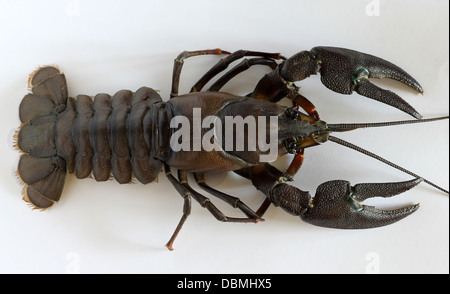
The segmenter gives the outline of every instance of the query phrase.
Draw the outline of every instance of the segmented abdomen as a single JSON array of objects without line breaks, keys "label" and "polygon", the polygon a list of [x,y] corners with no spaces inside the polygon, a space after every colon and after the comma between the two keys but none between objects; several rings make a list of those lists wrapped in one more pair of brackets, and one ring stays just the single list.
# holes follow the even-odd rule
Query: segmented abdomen
[{"label": "segmented abdomen", "polygon": [[72,128],[73,144],[76,151],[68,156],[69,170],[74,167],[75,175],[79,178],[84,178],[90,175],[91,170],[96,181],[103,181],[108,179],[111,173],[119,183],[127,183],[131,181],[133,173],[141,183],[148,183],[154,180],[161,167],[159,161],[153,158],[152,146],[146,144],[145,135],[151,138],[152,126],[151,120],[146,121],[148,125],[144,125],[144,118],[147,113],[151,113],[151,108],[156,107],[155,102],[162,102],[159,96],[153,89],[142,87],[135,94],[128,90],[123,90],[116,93],[112,98],[106,94],[99,94],[95,96],[93,101],[89,96],[82,95],[76,96],[76,117]]},{"label": "segmented abdomen", "polygon": [[18,147],[25,153],[19,162],[18,173],[27,186],[23,198],[39,208],[47,208],[59,199],[64,183],[66,171],[73,173],[79,178],[86,178],[92,173],[96,181],[106,181],[112,174],[119,183],[129,183],[134,175],[141,183],[149,183],[157,177],[162,165],[154,152],[153,134],[159,109],[163,103],[160,96],[152,89],[143,87],[134,93],[127,90],[118,91],[113,97],[106,94],[98,94],[93,98],[82,94],[74,98],[68,98],[65,78],[56,67],[45,67],[40,69],[30,77],[30,86],[33,93],[25,96],[19,108],[20,118],[23,124],[18,135]]}]

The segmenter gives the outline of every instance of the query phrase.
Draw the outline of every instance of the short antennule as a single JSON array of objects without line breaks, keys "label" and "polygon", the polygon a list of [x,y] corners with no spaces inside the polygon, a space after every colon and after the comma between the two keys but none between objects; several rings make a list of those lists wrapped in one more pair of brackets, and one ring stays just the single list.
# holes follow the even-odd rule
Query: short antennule
[{"label": "short antennule", "polygon": [[332,124],[327,124],[327,130],[331,132],[344,132],[349,131],[360,128],[382,127],[391,126],[411,124],[420,123],[430,122],[435,121],[449,119],[449,116],[438,117],[425,119],[412,120],[394,121],[389,122],[367,123],[354,123]]}]

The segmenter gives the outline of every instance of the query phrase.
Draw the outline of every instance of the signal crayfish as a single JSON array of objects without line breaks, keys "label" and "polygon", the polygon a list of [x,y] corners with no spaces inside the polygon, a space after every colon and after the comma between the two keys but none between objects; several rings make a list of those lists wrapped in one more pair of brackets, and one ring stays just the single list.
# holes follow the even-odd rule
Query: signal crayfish
[{"label": "signal crayfish", "polygon": [[[170,99],[166,103],[154,89],[143,87],[136,91],[122,90],[113,95],[98,94],[94,97],[79,94],[76,98],[69,97],[65,77],[57,67],[49,66],[40,68],[30,76],[29,85],[31,92],[24,97],[18,110],[22,125],[16,135],[17,147],[23,152],[18,165],[18,173],[25,186],[23,194],[25,201],[40,209],[47,209],[60,199],[67,172],[74,173],[77,178],[93,177],[96,181],[106,181],[112,176],[120,183],[128,183],[134,177],[143,184],[153,182],[162,170],[184,200],[183,216],[166,246],[172,250],[173,243],[191,211],[191,199],[196,200],[219,221],[228,222],[256,223],[261,220],[268,207],[273,204],[311,224],[324,227],[344,229],[361,229],[379,227],[394,223],[415,212],[419,206],[412,205],[392,210],[382,210],[362,204],[364,200],[374,197],[390,197],[406,191],[424,182],[448,194],[447,190],[371,152],[331,135],[360,128],[390,126],[444,120],[449,116],[424,119],[413,107],[395,93],[381,88],[370,82],[369,78],[388,78],[396,80],[423,94],[423,90],[418,82],[398,66],[380,58],[348,49],[331,47],[316,47],[285,59],[281,54],[240,50],[232,53],[218,49],[184,52],[175,58]],[[331,141],[350,148],[383,162],[412,176],[411,180],[400,182],[351,184],[343,180],[328,181],[319,185],[314,196],[289,184],[301,167],[305,148],[319,145],[327,141]],[[342,94],[356,93],[392,106],[412,116],[413,120],[375,123],[328,124],[320,118],[315,106],[305,97],[301,95],[295,83],[320,73],[322,84],[333,91]],[[205,183],[204,173],[213,171],[232,171],[250,180],[255,187],[265,195],[265,200],[257,210],[253,210],[240,199],[217,190]],[[180,76],[185,59],[201,55],[226,55],[200,78],[188,94],[178,95]],[[263,65],[272,69],[257,84],[252,92],[244,97],[219,91],[235,76],[255,65]],[[227,217],[205,196],[193,189],[188,183],[188,173],[192,173],[199,187],[242,212],[246,217]],[[268,163],[287,154],[293,154],[293,160],[284,172]],[[206,84],[226,70],[231,62],[244,59],[212,83],[207,91],[202,91]],[[293,107],[283,106],[277,102],[286,97],[292,101]],[[178,170],[177,178],[172,173],[171,167]]]}]

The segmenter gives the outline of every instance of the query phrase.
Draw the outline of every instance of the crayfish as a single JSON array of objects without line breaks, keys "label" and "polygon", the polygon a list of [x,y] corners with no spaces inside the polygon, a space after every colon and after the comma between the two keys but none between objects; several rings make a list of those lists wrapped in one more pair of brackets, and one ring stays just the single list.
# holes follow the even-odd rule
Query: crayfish
[{"label": "crayfish", "polygon": [[[136,91],[122,90],[113,95],[98,94],[94,97],[83,95],[69,98],[65,77],[57,67],[49,66],[40,68],[30,76],[29,85],[31,92],[23,98],[19,110],[22,126],[16,136],[18,148],[23,152],[18,167],[18,173],[25,186],[23,194],[25,201],[40,209],[47,209],[60,199],[67,172],[74,173],[77,178],[93,177],[96,181],[106,181],[112,176],[120,183],[128,183],[134,178],[144,184],[153,182],[162,170],[184,200],[183,216],[166,246],[171,250],[175,239],[190,213],[193,198],[219,221],[253,223],[260,221],[271,203],[313,225],[343,229],[362,229],[384,226],[398,221],[418,210],[418,204],[392,210],[382,210],[362,204],[364,200],[373,197],[390,197],[406,191],[424,181],[448,194],[448,191],[413,173],[371,152],[336,137],[331,134],[363,128],[436,121],[449,118],[448,116],[425,119],[409,104],[393,92],[381,88],[370,82],[370,78],[388,78],[396,80],[423,94],[423,89],[417,81],[398,66],[380,58],[348,49],[329,47],[316,47],[309,51],[302,51],[289,58],[273,53],[240,50],[232,53],[218,49],[183,52],[175,59],[170,99],[164,102],[157,91],[144,86]],[[328,181],[319,186],[314,197],[308,193],[288,184],[301,167],[305,148],[319,145],[331,141],[363,153],[411,175],[413,179],[401,182],[352,184],[343,180]],[[413,120],[376,123],[328,124],[320,118],[315,106],[299,92],[299,87],[294,83],[320,73],[322,83],[332,91],[343,94],[356,93],[394,107],[412,116]],[[240,199],[217,190],[206,183],[204,174],[213,171],[232,171],[250,180],[255,187],[265,195],[265,201],[254,211]],[[178,95],[180,76],[185,59],[201,55],[226,55],[202,76],[188,94]],[[260,79],[252,92],[243,97],[219,91],[235,76],[255,65],[270,67],[270,72]],[[199,187],[242,212],[246,217],[230,217],[221,212],[210,199],[192,188],[188,181],[188,173],[192,173]],[[269,163],[286,154],[294,154],[292,162],[284,172]],[[277,102],[286,97],[292,101],[292,107],[283,106]],[[218,78],[231,63],[241,59],[242,61]],[[206,91],[201,91],[213,78],[217,78]],[[172,168],[178,170],[177,177],[172,172]]]}]

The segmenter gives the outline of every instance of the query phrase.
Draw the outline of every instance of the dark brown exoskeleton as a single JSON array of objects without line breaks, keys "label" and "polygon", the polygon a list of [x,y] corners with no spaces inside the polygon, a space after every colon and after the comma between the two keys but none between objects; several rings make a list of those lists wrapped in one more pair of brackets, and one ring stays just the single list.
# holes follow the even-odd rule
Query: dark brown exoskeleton
[{"label": "dark brown exoskeleton", "polygon": [[[154,181],[163,167],[169,180],[184,199],[183,215],[167,246],[170,250],[177,235],[190,212],[191,198],[196,200],[220,221],[235,222],[258,222],[271,203],[311,224],[332,228],[351,229],[373,228],[393,223],[417,211],[417,204],[386,212],[360,203],[366,199],[374,196],[389,197],[410,189],[423,181],[447,193],[444,189],[368,151],[329,134],[365,127],[374,127],[449,119],[445,117],[423,119],[415,109],[393,92],[382,89],[369,82],[369,78],[389,78],[397,80],[422,93],[422,87],[407,73],[395,65],[377,57],[342,48],[317,47],[309,51],[303,51],[287,59],[278,54],[240,50],[231,54],[220,49],[184,52],[175,59],[171,99],[164,103],[157,91],[144,87],[134,93],[125,89],[112,96],[100,93],[93,98],[82,94],[74,98],[68,97],[65,76],[55,67],[42,67],[30,76],[29,85],[32,92],[23,98],[19,111],[22,126],[17,135],[17,145],[24,154],[20,158],[18,173],[25,185],[24,200],[41,209],[47,209],[60,199],[67,172],[75,174],[77,178],[85,178],[91,175],[98,181],[108,180],[111,175],[120,183],[129,183],[133,177],[145,184]],[[412,175],[414,179],[405,182],[358,184],[352,187],[349,182],[340,180],[325,182],[318,187],[315,197],[284,182],[292,180],[302,164],[304,148],[321,144],[328,140],[352,148]],[[258,134],[264,127],[264,139],[269,139],[273,124],[262,125],[257,117],[268,121],[273,117],[277,118],[276,157],[291,153],[296,155],[286,171],[282,172],[260,158],[268,152],[262,148],[250,149],[247,142],[244,149],[224,149],[225,139],[222,125],[218,148],[207,150],[183,149],[174,151],[172,139],[179,125],[172,122],[175,117],[183,117],[195,127],[194,109],[201,109],[200,120],[212,117],[222,121],[228,117],[255,118]],[[293,83],[320,72],[323,85],[336,92],[349,95],[354,91],[362,95],[393,106],[413,116],[415,120],[395,122],[364,124],[328,124],[321,120],[314,106],[309,100],[298,93],[298,87]],[[267,197],[258,210],[254,211],[237,198],[215,190],[204,181],[204,173],[211,171],[232,171],[251,180],[254,186]],[[179,80],[184,59],[194,56],[208,54],[227,54],[195,84],[190,93],[178,96]],[[273,70],[261,79],[252,93],[244,97],[218,91],[232,78],[255,64],[269,66]],[[199,186],[212,195],[241,210],[247,217],[237,218],[225,216],[209,199],[190,187],[186,172],[192,172]],[[248,56],[255,58],[245,59],[214,82],[206,92],[200,92],[208,82],[227,68],[230,63]],[[250,135],[250,130],[234,128],[231,135],[246,140]],[[286,107],[275,103],[286,96],[292,100],[294,107]],[[187,134],[205,136],[212,129],[192,129]],[[178,169],[178,179],[173,175],[170,168]],[[193,148],[193,142],[188,141],[188,146]]]}]

